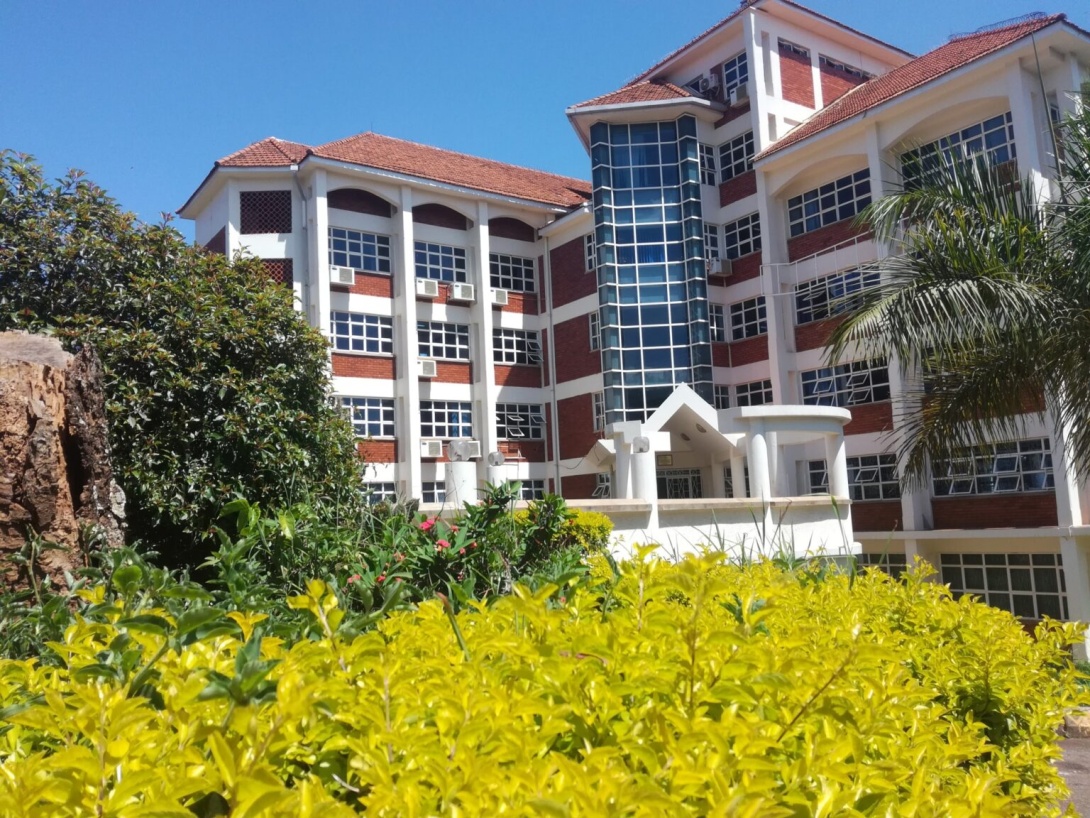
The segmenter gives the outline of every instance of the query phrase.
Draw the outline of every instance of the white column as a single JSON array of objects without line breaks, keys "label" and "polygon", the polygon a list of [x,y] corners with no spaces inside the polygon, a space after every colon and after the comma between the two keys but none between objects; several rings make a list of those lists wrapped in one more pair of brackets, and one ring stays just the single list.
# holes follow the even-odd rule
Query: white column
[{"label": "white column", "polygon": [[731,456],[730,461],[731,476],[735,499],[742,499],[747,498],[745,472],[745,458],[740,454]]},{"label": "white column", "polygon": [[227,221],[225,239],[225,254],[228,259],[232,259],[240,247],[241,214],[239,189],[236,180],[230,178],[227,183]]},{"label": "white column", "polygon": [[639,452],[633,451],[631,462],[631,475],[634,498],[650,502],[650,510],[646,525],[647,535],[652,538],[657,537],[659,513],[658,505],[656,457],[656,451],[652,445],[647,452]]},{"label": "white column", "polygon": [[446,464],[446,478],[445,482],[446,494],[445,500],[448,506],[457,509],[461,509],[465,503],[475,503],[479,500],[477,486],[477,471],[476,464],[472,461],[453,461]]},{"label": "white column", "polygon": [[782,266],[778,263],[786,260],[786,245],[780,246],[779,238],[786,235],[783,214],[777,199],[768,194],[766,175],[758,170],[756,179],[759,217],[764,238],[762,254],[761,287],[765,300],[768,332],[767,337],[773,396],[773,401],[778,404],[793,402],[794,392],[791,386],[789,362],[794,358],[794,323],[793,298],[779,296]]},{"label": "white column", "polygon": [[310,252],[310,283],[315,325],[324,337],[328,338],[331,330],[331,302],[329,280],[329,261],[327,249],[328,236],[327,175],[325,170],[319,169],[313,175],[312,182],[311,211],[313,215],[313,239]]},{"label": "white column", "polygon": [[762,500],[767,500],[771,498],[771,487],[769,463],[769,454],[764,421],[755,421],[751,423],[747,442],[751,495]]},{"label": "white column", "polygon": [[1018,174],[1023,177],[1031,175],[1038,202],[1044,202],[1049,194],[1049,184],[1043,172],[1044,165],[1038,133],[1039,126],[1034,99],[1037,94],[1030,82],[1030,78],[1022,69],[1019,63],[1015,62],[1008,71],[1008,94],[1017,149]]},{"label": "white column", "polygon": [[1069,457],[1065,439],[1069,434],[1052,412],[1047,412],[1046,419],[1050,440],[1058,517],[1058,525],[1062,527],[1083,525],[1083,517],[1081,507],[1080,488],[1077,473]]},{"label": "white column", "polygon": [[[413,207],[412,189],[406,186],[400,190],[400,207],[397,217],[397,242],[394,248],[394,314],[402,320],[396,320],[394,333],[396,364],[397,425],[399,445],[399,477],[408,495],[419,499],[422,493],[420,408],[421,392],[417,366],[418,354],[416,323],[417,313],[415,278]],[[447,464],[448,483],[451,475]]]},{"label": "white column", "polygon": [[475,286],[476,300],[471,307],[471,330],[474,340],[472,347],[474,381],[472,387],[473,402],[477,415],[474,419],[474,427],[480,442],[482,458],[477,464],[481,481],[488,479],[487,456],[497,448],[496,407],[498,390],[495,384],[495,366],[492,352],[493,316],[490,295],[490,236],[488,226],[488,203],[478,202],[477,219],[473,234],[475,258],[470,270],[470,282]]},{"label": "white column", "polygon": [[815,110],[819,110],[824,107],[823,94],[821,79],[819,54],[816,49],[811,48],[810,53],[812,80],[814,91]]},{"label": "white column", "polygon": [[635,497],[632,478],[632,455],[631,446],[624,441],[623,435],[618,434],[613,437],[616,455],[615,482],[613,488],[613,497],[620,499],[630,499]]},{"label": "white column", "polygon": [[726,497],[724,475],[724,468],[726,461],[722,459],[719,454],[713,452],[709,458],[711,475],[711,484],[708,496],[712,498],[722,499]]},{"label": "white column", "polygon": [[826,435],[824,440],[826,456],[826,465],[830,495],[839,498],[850,498],[850,491],[846,463],[846,450],[844,436],[839,432]]},{"label": "white column", "polygon": [[[1090,624],[1090,542],[1085,538],[1063,537],[1060,541],[1060,545],[1069,612],[1071,620]],[[1077,660],[1087,660],[1090,649],[1090,629],[1083,642],[1074,646],[1074,655]]]}]

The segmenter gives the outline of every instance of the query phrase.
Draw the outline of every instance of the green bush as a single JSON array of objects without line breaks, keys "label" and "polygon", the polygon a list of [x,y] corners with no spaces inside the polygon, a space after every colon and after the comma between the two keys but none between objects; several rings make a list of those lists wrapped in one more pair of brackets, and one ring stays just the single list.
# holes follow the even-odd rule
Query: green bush
[{"label": "green bush", "polygon": [[598,512],[574,509],[572,518],[568,521],[567,535],[576,546],[590,553],[608,550],[613,527],[612,520],[604,514]]},{"label": "green bush", "polygon": [[1051,762],[1057,755],[1055,727],[1078,698],[1065,647],[1080,637],[1075,626],[1046,622],[1030,640],[1010,615],[966,598],[958,601],[914,571],[900,584],[876,573],[800,575],[766,563],[732,567],[719,554],[668,564],[645,556],[618,567],[597,558],[591,577],[564,589],[565,605],[550,585],[456,613],[436,600],[388,617],[372,632],[355,636],[332,589],[318,581],[288,604],[307,621],[294,636],[270,636],[264,615],[209,610],[197,600],[149,602],[136,592],[112,598],[101,584],[84,592],[86,611],[55,646],[59,668],[28,661],[0,661],[0,816],[151,815],[570,815],[893,816],[1056,816],[1065,789]]}]

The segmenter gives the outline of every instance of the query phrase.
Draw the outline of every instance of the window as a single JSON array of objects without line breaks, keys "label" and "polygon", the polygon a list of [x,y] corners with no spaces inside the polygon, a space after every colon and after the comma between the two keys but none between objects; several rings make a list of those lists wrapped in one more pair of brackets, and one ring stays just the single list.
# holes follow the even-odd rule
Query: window
[{"label": "window", "polygon": [[597,266],[596,259],[595,238],[593,233],[584,235],[584,250],[585,256],[586,272],[591,272],[595,271]]},{"label": "window", "polygon": [[715,152],[713,146],[703,143],[699,143],[699,155],[701,182],[702,184],[714,186],[716,183],[716,171]]},{"label": "window", "polygon": [[765,298],[763,295],[730,305],[731,341],[737,341],[758,336],[767,333],[767,323]]},{"label": "window", "polygon": [[727,342],[724,305],[714,304],[709,304],[709,321],[710,337],[712,342]]},{"label": "window", "polygon": [[754,153],[753,133],[751,131],[734,138],[719,147],[720,182],[726,182],[735,177],[752,169],[752,164]]},{"label": "window", "polygon": [[745,51],[728,60],[723,64],[724,98],[728,98],[730,91],[748,82],[748,64],[747,55]]},{"label": "window", "polygon": [[990,165],[999,165],[1016,159],[1015,143],[1011,113],[1007,112],[960,130],[901,155],[902,175],[905,187],[911,189],[919,186],[922,177],[942,166],[948,166],[976,157],[983,157]]},{"label": "window", "polygon": [[819,67],[826,69],[833,70],[860,80],[865,81],[874,78],[874,75],[860,69],[839,61],[833,59],[824,55],[819,54]]},{"label": "window", "polygon": [[502,440],[519,439],[540,440],[544,439],[544,417],[542,405],[534,404],[497,403],[497,437]]},{"label": "window", "polygon": [[771,380],[767,379],[743,384],[736,386],[736,398],[738,407],[764,405],[773,403],[773,396]]},{"label": "window", "polygon": [[542,360],[539,336],[537,332],[509,329],[493,328],[493,357],[495,363],[507,364],[540,365]]},{"label": "window", "polygon": [[859,361],[801,372],[803,403],[809,405],[836,406],[843,407],[889,400],[890,390],[887,363],[881,360]]},{"label": "window", "polygon": [[730,408],[730,393],[729,386],[717,384],[713,386],[713,393],[714,405],[717,410]]},{"label": "window", "polygon": [[[846,457],[850,496],[850,500],[856,501],[898,499],[900,495],[895,454],[886,454]],[[821,460],[808,461],[809,484],[811,493],[828,493],[828,479],[826,461]]]},{"label": "window", "polygon": [[978,596],[992,606],[1006,610],[1019,617],[1027,619],[1040,619],[1046,616],[1063,620],[1070,619],[1062,558],[1060,554],[1034,554],[1016,553],[984,554],[944,554],[940,555],[942,582],[948,584],[954,597],[959,598],[967,593]]},{"label": "window", "polygon": [[472,415],[470,402],[425,400],[420,402],[421,434],[422,438],[472,438]]},{"label": "window", "polygon": [[857,562],[860,567],[875,567],[895,580],[899,579],[907,569],[907,561],[905,555],[892,553],[880,554],[864,554],[857,555]]},{"label": "window", "polygon": [[444,503],[446,500],[445,481],[424,481],[422,484],[422,503]]},{"label": "window", "polygon": [[1012,442],[982,445],[954,460],[933,464],[933,489],[936,496],[966,495],[1042,491],[1055,489],[1050,442],[1046,437]]},{"label": "window", "polygon": [[738,258],[761,250],[761,235],[759,213],[754,213],[723,226],[724,240],[723,244],[726,257],[730,259]]},{"label": "window", "polygon": [[330,227],[328,231],[329,245],[329,263],[336,266],[347,267],[360,271],[389,274],[392,270],[391,261],[391,246],[390,237],[341,228]]},{"label": "window", "polygon": [[865,271],[857,269],[827,276],[796,286],[796,321],[799,325],[820,320],[854,310],[859,304],[859,299],[848,297],[879,285],[880,277],[878,271]]},{"label": "window", "polygon": [[792,198],[788,202],[789,235],[794,237],[846,219],[853,218],[871,202],[871,188],[868,169],[863,169]]},{"label": "window", "polygon": [[795,43],[780,38],[778,41],[778,47],[781,52],[790,54],[808,60],[810,55],[809,50]]},{"label": "window", "polygon": [[420,357],[455,360],[468,360],[470,356],[469,351],[469,325],[422,321],[418,321],[418,353]]},{"label": "window", "polygon": [[589,335],[590,351],[599,350],[601,347],[601,338],[600,317],[598,312],[595,311],[588,314],[589,326]]},{"label": "window", "polygon": [[657,477],[658,495],[659,499],[702,498],[701,469],[669,469],[657,471]]},{"label": "window", "polygon": [[598,431],[602,431],[605,427],[605,396],[603,391],[592,393],[593,430]]},{"label": "window", "polygon": [[725,498],[743,499],[750,495],[750,481],[748,465],[748,461],[744,461],[743,471],[744,485],[744,493],[740,494],[736,493],[735,490],[732,471],[729,465],[724,466],[723,471]]},{"label": "window", "polygon": [[352,423],[356,435],[360,437],[391,438],[395,436],[394,415],[394,399],[386,399],[342,396],[341,401]]},{"label": "window", "polygon": [[340,351],[359,352],[379,354],[392,354],[392,318],[360,313],[333,311],[331,315],[331,333],[334,349]]},{"label": "window", "polygon": [[365,482],[363,485],[363,492],[366,502],[373,504],[384,502],[394,503],[397,499],[397,491],[395,482]]},{"label": "window", "polygon": [[464,248],[420,241],[415,241],[415,277],[450,282],[467,282],[467,254]]},{"label": "window", "polygon": [[240,230],[241,234],[292,233],[292,195],[290,190],[279,190],[277,191],[244,191],[240,193]]},{"label": "window", "polygon": [[705,222],[703,226],[705,255],[705,259],[713,259],[720,258],[719,233],[719,229],[717,225],[711,224]]},{"label": "window", "polygon": [[545,492],[545,483],[544,479],[521,479],[520,495],[519,499],[528,501],[543,499]]},{"label": "window", "polygon": [[612,497],[612,474],[608,472],[596,474],[596,485],[592,495],[593,498],[608,498]]},{"label": "window", "polygon": [[536,292],[536,283],[535,264],[533,259],[495,253],[490,253],[490,282],[492,287],[517,292]]}]

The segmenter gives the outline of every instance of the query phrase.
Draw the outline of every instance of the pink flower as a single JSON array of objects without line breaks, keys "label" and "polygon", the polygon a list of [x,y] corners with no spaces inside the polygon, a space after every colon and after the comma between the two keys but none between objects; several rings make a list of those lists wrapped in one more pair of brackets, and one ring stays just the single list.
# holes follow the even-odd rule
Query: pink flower
[{"label": "pink flower", "polygon": [[430,529],[434,527],[436,523],[436,518],[427,519],[420,523],[420,529],[425,532],[429,531]]},{"label": "pink flower", "polygon": [[445,539],[441,539],[436,542],[437,550],[442,550],[450,547],[450,543]]},{"label": "pink flower", "polygon": [[361,579],[361,575],[357,573],[346,580],[349,584],[353,583]]},{"label": "pink flower", "polygon": [[386,577],[385,574],[379,574],[376,578],[376,583],[380,583],[384,581]]},{"label": "pink flower", "polygon": [[459,550],[459,554],[461,555],[465,555],[466,554],[466,550],[464,547]]},{"label": "pink flower", "polygon": [[396,561],[401,562],[405,559],[403,554],[399,552],[395,552],[394,557]]}]

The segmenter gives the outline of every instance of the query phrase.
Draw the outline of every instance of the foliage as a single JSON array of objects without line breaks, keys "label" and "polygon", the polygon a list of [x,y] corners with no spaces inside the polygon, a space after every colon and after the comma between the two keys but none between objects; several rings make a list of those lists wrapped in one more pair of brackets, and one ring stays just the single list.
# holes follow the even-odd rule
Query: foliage
[{"label": "foliage", "polygon": [[835,332],[830,343],[834,360],[850,355],[895,356],[908,373],[923,372],[922,383],[904,397],[898,443],[908,484],[923,484],[930,478],[928,464],[958,457],[977,441],[1023,438],[1026,420],[1043,398],[1068,434],[1066,443],[1078,465],[1090,465],[1090,427],[1084,421],[1090,414],[1090,213],[1085,194],[1090,185],[1090,107],[1086,106],[1060,128],[1056,200],[1042,203],[1035,179],[1013,180],[1006,166],[993,167],[985,160],[934,163],[935,167],[919,167],[920,182],[874,203],[864,215],[879,241],[890,242],[895,252],[881,263],[884,284],[853,299],[858,308]]},{"label": "foliage", "polygon": [[1057,815],[1064,788],[1050,761],[1057,755],[1055,726],[1077,698],[1064,646],[1080,638],[1074,626],[1046,622],[1031,641],[1010,615],[966,598],[956,601],[916,570],[901,584],[873,572],[857,576],[828,573],[806,581],[769,563],[733,566],[713,554],[669,566],[645,554],[619,567],[597,558],[592,577],[566,589],[568,604],[557,604],[554,585],[457,612],[437,601],[392,616],[364,636],[348,629],[334,589],[317,580],[287,604],[310,623],[305,635],[293,640],[269,635],[263,614],[217,613],[201,605],[122,594],[110,602],[101,585],[81,591],[89,607],[53,647],[62,662],[57,668],[30,661],[0,661],[0,815],[322,815],[541,814],[573,815],[890,816]]},{"label": "foliage", "polygon": [[324,520],[358,522],[360,470],[354,438],[347,420],[330,404],[326,342],[294,309],[289,291],[270,280],[259,260],[227,259],[190,246],[171,227],[142,225],[76,171],[51,184],[28,156],[0,153],[0,329],[52,330],[70,347],[92,344],[103,362],[115,473],[128,498],[128,521],[132,536],[157,544],[174,564],[197,564],[212,544],[207,535],[222,506],[237,494],[269,508],[307,502]]},{"label": "foliage", "polygon": [[[564,544],[576,546],[588,553],[603,551],[608,548],[613,526],[612,520],[602,513],[580,509],[567,509],[564,524],[556,533]],[[529,511],[525,510],[515,511],[515,522],[521,526],[530,523]]]}]

